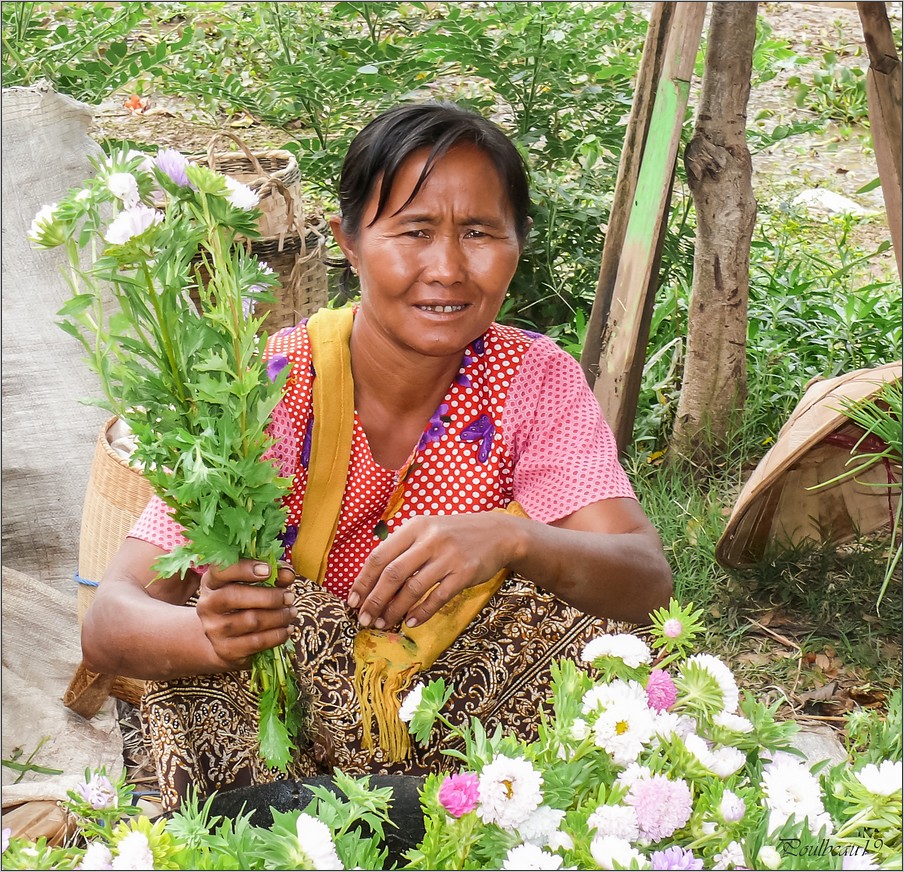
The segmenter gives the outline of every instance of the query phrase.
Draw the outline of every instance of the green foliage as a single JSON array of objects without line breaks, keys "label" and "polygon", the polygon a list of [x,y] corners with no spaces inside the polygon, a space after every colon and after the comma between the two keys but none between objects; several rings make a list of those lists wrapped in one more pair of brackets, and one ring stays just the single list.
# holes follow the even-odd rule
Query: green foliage
[{"label": "green foliage", "polygon": [[793,89],[797,105],[814,111],[823,119],[849,124],[862,124],[868,122],[868,107],[865,70],[859,66],[839,63],[839,55],[832,50],[822,55],[822,66],[813,72],[812,80],[808,82],[798,75],[788,78],[787,87]]},{"label": "green foliage", "polygon": [[56,4],[28,2],[2,4],[3,51],[0,69],[4,87],[33,84],[42,79],[52,81],[57,90],[89,103],[98,103],[117,89],[145,76],[156,74],[169,56],[187,47],[192,33],[177,34],[168,40],[158,34],[142,39],[131,39],[133,31],[151,17],[156,4],[147,2],[112,4],[101,3],[67,4],[64,10]]}]

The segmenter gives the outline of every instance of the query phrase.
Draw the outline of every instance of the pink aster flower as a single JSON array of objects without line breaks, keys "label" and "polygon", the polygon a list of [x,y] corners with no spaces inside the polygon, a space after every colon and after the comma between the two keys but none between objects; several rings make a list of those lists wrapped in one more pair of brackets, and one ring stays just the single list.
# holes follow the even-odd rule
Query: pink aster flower
[{"label": "pink aster flower", "polygon": [[189,187],[189,182],[186,171],[189,164],[188,160],[178,151],[174,149],[167,148],[159,150],[155,162],[157,167],[175,184],[182,187]]},{"label": "pink aster flower", "polygon": [[668,837],[687,823],[691,816],[692,802],[690,789],[683,779],[671,780],[662,775],[654,775],[649,778],[637,781],[632,786],[624,802],[634,807],[641,837],[656,842]]},{"label": "pink aster flower", "polygon": [[466,773],[447,776],[440,787],[438,795],[439,801],[445,810],[454,817],[459,818],[475,809],[479,800],[479,777],[474,773]]},{"label": "pink aster flower", "polygon": [[680,620],[676,618],[670,618],[664,622],[662,629],[663,635],[670,639],[678,638],[683,632],[683,627]]},{"label": "pink aster flower", "polygon": [[659,712],[669,709],[677,701],[677,690],[668,672],[659,669],[655,669],[650,672],[646,687],[646,693],[649,706]]}]

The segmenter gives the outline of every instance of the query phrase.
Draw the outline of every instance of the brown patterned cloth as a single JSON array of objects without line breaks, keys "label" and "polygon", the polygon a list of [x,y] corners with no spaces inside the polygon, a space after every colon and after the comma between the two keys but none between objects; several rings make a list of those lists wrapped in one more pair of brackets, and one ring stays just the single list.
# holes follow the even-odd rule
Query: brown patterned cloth
[{"label": "brown patterned cloth", "polygon": [[[417,679],[426,683],[442,676],[455,690],[443,713],[453,723],[463,723],[471,717],[479,718],[489,733],[498,726],[528,743],[537,738],[538,708],[549,698],[550,665],[555,659],[577,659],[585,642],[606,632],[629,632],[630,627],[586,615],[522,578],[510,578],[460,637]],[[248,671],[149,683],[142,705],[151,752],[157,767],[164,809],[176,808],[190,784],[201,794],[275,780],[286,776],[264,764],[257,751],[257,701],[248,688]],[[299,629],[296,636],[301,682],[314,710],[312,737],[298,752],[287,777],[299,778],[330,772],[335,766],[348,774],[425,774],[458,765],[442,751],[449,747],[444,729],[435,729],[427,747],[415,746],[413,760],[386,764],[378,748],[374,755],[361,749],[361,721],[353,686],[353,641],[360,625],[342,600],[302,578],[295,583]]]}]

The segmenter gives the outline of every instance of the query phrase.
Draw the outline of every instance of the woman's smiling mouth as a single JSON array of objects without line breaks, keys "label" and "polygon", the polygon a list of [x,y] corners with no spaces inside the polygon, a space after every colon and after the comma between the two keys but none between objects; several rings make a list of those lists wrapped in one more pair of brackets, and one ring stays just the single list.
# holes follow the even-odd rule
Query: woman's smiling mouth
[{"label": "woman's smiling mouth", "polygon": [[446,314],[459,312],[467,308],[467,304],[451,305],[419,305],[419,304],[414,307],[422,311]]}]

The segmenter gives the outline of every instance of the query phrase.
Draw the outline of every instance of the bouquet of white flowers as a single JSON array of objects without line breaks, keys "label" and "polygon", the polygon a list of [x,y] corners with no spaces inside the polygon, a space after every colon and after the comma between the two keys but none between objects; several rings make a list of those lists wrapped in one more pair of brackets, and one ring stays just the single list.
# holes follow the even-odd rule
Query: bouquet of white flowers
[{"label": "bouquet of white flowers", "polygon": [[[266,299],[276,280],[273,271],[246,252],[242,240],[257,236],[257,195],[247,186],[188,160],[177,151],[165,148],[154,158],[121,149],[98,163],[96,176],[57,204],[44,207],[35,218],[28,236],[38,248],[65,247],[72,298],[60,309],[61,327],[83,344],[89,365],[99,374],[105,397],[95,401],[129,423],[137,442],[135,457],[143,466],[145,476],[185,530],[188,544],[159,559],[155,567],[161,578],[207,564],[227,566],[246,556],[269,563],[274,584],[286,514],[281,501],[290,484],[266,458],[273,442],[267,430],[272,410],[279,401],[288,371],[285,360],[263,361],[262,319],[254,318],[255,301]],[[285,770],[301,723],[290,642],[254,657],[251,683],[260,694],[260,751],[267,762]]]}]

